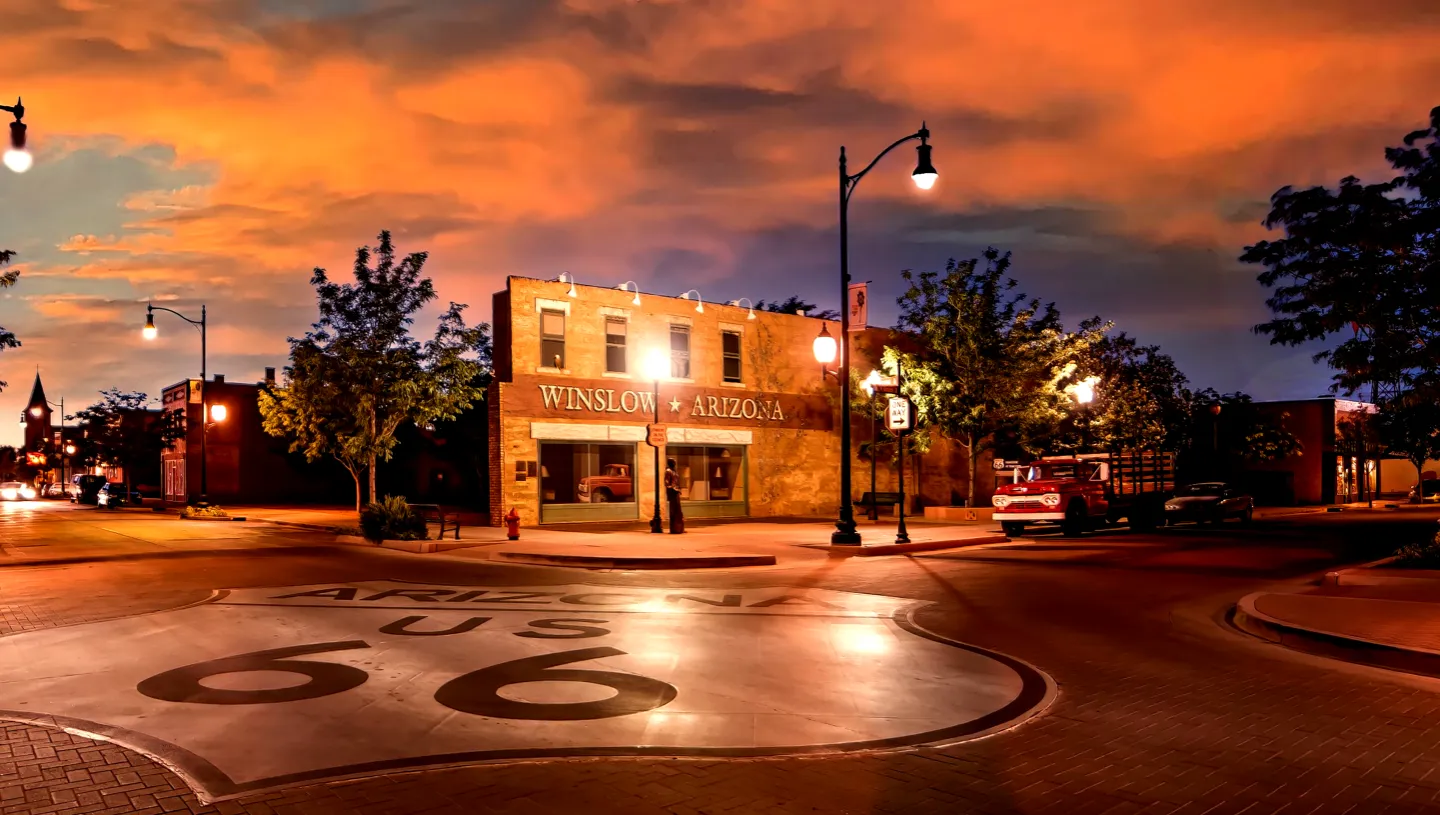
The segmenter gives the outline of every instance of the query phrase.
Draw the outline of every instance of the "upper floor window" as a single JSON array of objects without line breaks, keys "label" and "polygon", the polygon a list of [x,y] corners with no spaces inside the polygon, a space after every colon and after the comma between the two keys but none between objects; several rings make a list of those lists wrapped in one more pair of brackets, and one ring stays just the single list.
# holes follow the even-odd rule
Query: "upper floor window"
[{"label": "upper floor window", "polygon": [[690,329],[689,325],[671,324],[670,329],[671,373],[672,378],[683,379],[689,379],[691,375],[690,344]]},{"label": "upper floor window", "polygon": [[541,310],[541,367],[565,368],[565,325],[566,315],[560,310]]},{"label": "upper floor window", "polygon": [[625,373],[627,369],[627,321],[622,317],[606,317],[605,325],[606,355],[606,373]]},{"label": "upper floor window", "polygon": [[722,358],[723,362],[722,377],[724,382],[731,383],[743,383],[741,351],[742,345],[740,331],[722,331]]}]

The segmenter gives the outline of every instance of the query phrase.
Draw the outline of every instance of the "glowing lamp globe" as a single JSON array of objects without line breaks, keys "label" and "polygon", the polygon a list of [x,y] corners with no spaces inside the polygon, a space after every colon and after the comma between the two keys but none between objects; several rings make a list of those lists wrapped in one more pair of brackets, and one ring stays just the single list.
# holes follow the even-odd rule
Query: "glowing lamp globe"
[{"label": "glowing lamp globe", "polygon": [[146,323],[142,331],[142,336],[147,340],[152,340],[156,338],[158,332],[154,323],[153,314],[147,313],[147,318]]},{"label": "glowing lamp globe", "polygon": [[218,422],[222,422],[226,420],[228,413],[226,406],[222,404],[210,405],[210,414],[212,421]]},{"label": "glowing lamp globe", "polygon": [[922,143],[917,149],[919,155],[916,169],[912,174],[912,178],[917,187],[922,190],[931,190],[938,178],[938,173],[931,162],[931,146]]},{"label": "glowing lamp globe", "polygon": [[644,358],[642,365],[642,373],[645,378],[654,381],[658,381],[668,376],[670,372],[670,358],[665,352],[655,347],[649,351]]},{"label": "glowing lamp globe", "polygon": [[24,150],[8,149],[3,156],[3,162],[7,168],[16,173],[24,173],[32,166],[33,160],[31,154]]},{"label": "glowing lamp globe", "polygon": [[43,413],[43,409],[38,406],[34,406],[30,410],[31,415],[37,418],[41,417]]},{"label": "glowing lamp globe", "polygon": [[835,360],[838,346],[834,337],[829,334],[827,326],[822,326],[822,332],[813,342],[812,348],[816,361],[822,364],[829,364]]}]

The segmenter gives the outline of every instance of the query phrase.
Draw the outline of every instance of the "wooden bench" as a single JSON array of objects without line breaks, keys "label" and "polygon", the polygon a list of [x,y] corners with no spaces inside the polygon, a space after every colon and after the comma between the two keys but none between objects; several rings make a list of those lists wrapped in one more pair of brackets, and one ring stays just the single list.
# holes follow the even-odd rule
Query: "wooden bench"
[{"label": "wooden bench", "polygon": [[437,504],[410,504],[411,508],[415,509],[427,523],[437,523],[439,527],[438,539],[444,540],[448,526],[453,531],[455,540],[459,540],[460,525],[457,514],[452,512],[447,514],[444,508]]},{"label": "wooden bench", "polygon": [[892,512],[894,506],[899,504],[901,500],[901,496],[899,492],[880,492],[874,493],[868,492],[864,492],[861,498],[856,505],[867,509],[873,506],[884,505],[892,507]]}]

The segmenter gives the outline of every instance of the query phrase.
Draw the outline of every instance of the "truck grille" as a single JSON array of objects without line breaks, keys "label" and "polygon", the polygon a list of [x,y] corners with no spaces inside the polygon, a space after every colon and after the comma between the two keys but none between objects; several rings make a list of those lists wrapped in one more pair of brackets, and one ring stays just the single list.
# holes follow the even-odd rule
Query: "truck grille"
[{"label": "truck grille", "polygon": [[1037,499],[1030,499],[1028,500],[1012,500],[1006,505],[1005,509],[1028,510],[1037,510],[1043,508],[1041,501]]}]

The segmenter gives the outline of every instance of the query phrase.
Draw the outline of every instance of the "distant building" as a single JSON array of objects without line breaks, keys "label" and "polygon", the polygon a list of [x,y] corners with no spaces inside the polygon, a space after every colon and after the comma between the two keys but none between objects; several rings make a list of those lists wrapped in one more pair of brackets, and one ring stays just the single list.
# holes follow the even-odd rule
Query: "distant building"
[{"label": "distant building", "polygon": [[[205,398],[211,407],[212,422],[201,421],[201,380],[188,379],[165,388],[162,394],[162,410],[179,411],[185,416],[185,435],[161,455],[163,497],[169,503],[179,504],[200,501],[203,481],[206,499],[219,504],[270,503],[347,502],[353,499],[353,486],[348,475],[334,463],[307,464],[300,455],[287,453],[287,442],[264,432],[257,402],[261,387],[274,382],[274,368],[267,368],[265,383],[234,383],[217,374],[205,386]],[[218,408],[223,408],[224,418],[218,420]],[[207,465],[202,472],[202,451]]]},{"label": "distant building", "polygon": [[[1263,417],[1277,424],[1282,423],[1303,445],[1302,454],[1273,461],[1245,464],[1240,482],[1265,503],[1325,505],[1361,501],[1380,491],[1391,492],[1400,486],[1376,483],[1375,450],[1362,451],[1347,427],[1360,427],[1375,408],[1369,403],[1326,397],[1310,399],[1256,402],[1253,407]],[[1219,418],[1222,435],[1226,417],[1222,414]]]},{"label": "distant building", "polygon": [[[69,457],[65,451],[67,442],[79,437],[79,428],[65,426],[63,414],[59,425],[54,423],[54,411],[45,393],[40,374],[37,369],[30,397],[20,418],[24,428],[23,449],[17,457],[17,463],[46,482],[52,483],[65,480],[73,470]],[[80,406],[72,406],[69,411],[73,412]]]}]

